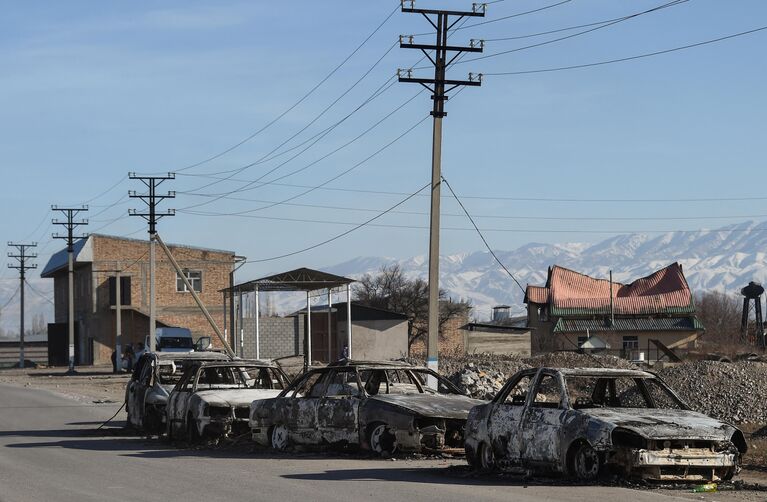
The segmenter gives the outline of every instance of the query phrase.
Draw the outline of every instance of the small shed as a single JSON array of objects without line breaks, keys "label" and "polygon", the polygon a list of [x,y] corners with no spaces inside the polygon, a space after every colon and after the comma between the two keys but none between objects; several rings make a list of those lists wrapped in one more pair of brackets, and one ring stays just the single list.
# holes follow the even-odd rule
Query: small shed
[{"label": "small shed", "polygon": [[[312,345],[312,322],[313,318],[311,304],[312,293],[323,292],[327,295],[328,304],[332,304],[332,293],[345,292],[347,306],[351,304],[351,284],[355,280],[348,278],[308,268],[301,268],[276,274],[245,282],[223,290],[222,291],[232,299],[237,298],[239,306],[239,316],[240,346],[244,356],[244,342],[245,336],[242,310],[243,294],[254,293],[254,320],[255,354],[256,358],[261,358],[261,337],[259,292],[306,292],[306,327],[304,331],[303,350],[305,358],[305,366],[310,368],[314,353]],[[350,328],[346,332],[345,354],[351,359],[353,350],[352,335],[351,308],[346,308],[347,324]],[[331,354],[333,349],[330,345],[332,337],[332,311],[326,311],[327,354]]]}]

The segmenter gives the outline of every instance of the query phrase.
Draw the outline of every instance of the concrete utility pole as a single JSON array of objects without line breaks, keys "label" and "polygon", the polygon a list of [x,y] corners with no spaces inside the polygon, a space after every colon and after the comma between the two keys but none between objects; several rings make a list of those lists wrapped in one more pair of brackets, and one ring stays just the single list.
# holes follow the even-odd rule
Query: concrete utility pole
[{"label": "concrete utility pole", "polygon": [[175,212],[171,209],[163,213],[157,213],[156,208],[157,204],[163,200],[175,198],[175,192],[171,191],[159,196],[156,189],[163,181],[175,179],[175,173],[169,173],[165,176],[138,176],[134,173],[129,173],[129,179],[136,179],[141,181],[148,187],[148,194],[138,194],[134,191],[129,191],[129,197],[141,199],[147,206],[149,213],[139,213],[134,210],[129,210],[129,216],[139,216],[145,219],[149,224],[150,246],[149,258],[150,264],[150,283],[149,287],[150,305],[149,338],[149,352],[155,352],[156,309],[155,288],[155,257],[156,225],[158,220],[165,216],[174,216]]},{"label": "concrete utility pole", "polygon": [[[412,76],[413,69],[398,69],[397,73],[400,82],[420,84],[432,93],[433,108],[430,113],[433,117],[433,134],[430,227],[428,284],[429,292],[427,355],[427,366],[435,371],[438,371],[439,297],[439,240],[440,218],[441,174],[442,118],[447,115],[444,109],[444,103],[448,98],[447,93],[460,86],[481,86],[481,75],[469,74],[468,80],[450,80],[446,78],[446,70],[460,54],[467,52],[482,53],[484,43],[480,41],[476,46],[474,41],[467,47],[448,45],[448,34],[458,21],[466,17],[485,17],[485,4],[473,4],[473,10],[469,12],[414,8],[414,0],[402,0],[402,12],[421,14],[436,29],[436,44],[421,44],[413,42],[414,35],[400,35],[400,48],[421,50],[434,66],[434,78],[416,78]],[[453,53],[452,57],[448,60],[448,53]]]},{"label": "concrete utility pole", "polygon": [[25,270],[36,269],[38,265],[27,263],[27,260],[37,257],[37,253],[29,252],[28,250],[37,246],[37,243],[33,243],[25,244],[8,242],[8,247],[16,247],[16,254],[9,252],[8,257],[16,259],[19,264],[8,264],[8,268],[19,270],[20,278],[20,341],[19,368],[25,368],[25,362],[24,343],[25,337],[25,324],[24,320],[25,302]]},{"label": "concrete utility pole", "polygon": [[63,208],[53,205],[51,207],[52,211],[60,211],[66,218],[65,222],[55,219],[51,220],[54,225],[62,225],[67,231],[66,235],[52,234],[53,239],[65,239],[67,243],[68,261],[68,374],[74,373],[75,357],[74,342],[75,344],[74,323],[74,240],[77,239],[87,238],[86,234],[75,236],[73,231],[79,226],[88,224],[88,220],[75,221],[75,217],[80,213],[88,210],[88,206],[82,206],[79,208]]}]

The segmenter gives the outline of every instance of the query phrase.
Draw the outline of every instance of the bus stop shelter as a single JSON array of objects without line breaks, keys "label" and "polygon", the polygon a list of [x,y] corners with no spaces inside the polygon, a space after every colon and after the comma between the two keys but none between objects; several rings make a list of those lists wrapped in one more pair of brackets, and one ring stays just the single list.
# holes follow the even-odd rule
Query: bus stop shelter
[{"label": "bus stop shelter", "polygon": [[[307,369],[311,366],[312,343],[311,296],[313,292],[326,290],[328,303],[328,330],[331,331],[332,297],[333,291],[345,291],[347,304],[346,315],[347,326],[346,357],[351,359],[352,355],[351,291],[351,283],[356,282],[352,279],[308,268],[301,268],[276,274],[235,285],[222,291],[232,299],[237,296],[241,299],[244,293],[254,293],[256,358],[260,358],[260,328],[259,323],[260,311],[259,292],[306,292],[306,301],[307,321],[304,344],[304,364]],[[332,336],[328,336],[328,354],[332,353],[331,342]]]}]

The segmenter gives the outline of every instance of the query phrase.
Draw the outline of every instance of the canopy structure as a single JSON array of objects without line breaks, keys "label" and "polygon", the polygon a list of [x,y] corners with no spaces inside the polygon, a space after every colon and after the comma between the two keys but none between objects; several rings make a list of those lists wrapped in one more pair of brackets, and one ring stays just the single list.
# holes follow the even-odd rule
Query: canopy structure
[{"label": "canopy structure", "polygon": [[[306,292],[307,334],[304,350],[305,365],[308,369],[311,365],[312,344],[311,319],[311,306],[310,299],[312,291],[327,290],[328,305],[332,305],[332,290],[345,288],[347,304],[347,343],[346,358],[352,358],[351,294],[351,283],[356,282],[352,279],[308,268],[297,269],[245,282],[223,290],[223,293],[231,298],[238,294],[241,303],[242,293],[255,293],[255,321],[256,357],[260,359],[259,296],[259,292]],[[328,327],[329,333],[331,328],[331,317],[332,309],[328,309]],[[330,343],[331,336],[328,336],[328,353],[330,358],[332,350]]]}]

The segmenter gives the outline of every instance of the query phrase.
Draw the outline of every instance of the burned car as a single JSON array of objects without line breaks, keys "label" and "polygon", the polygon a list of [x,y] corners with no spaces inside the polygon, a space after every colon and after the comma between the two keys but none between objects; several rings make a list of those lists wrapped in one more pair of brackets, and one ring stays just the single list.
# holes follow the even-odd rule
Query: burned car
[{"label": "burned car", "polygon": [[[323,368],[308,371],[277,397],[254,401],[251,406],[251,425],[253,438],[256,443],[276,449],[284,449],[291,445],[328,445],[358,447],[382,454],[390,454],[396,451],[463,450],[465,418],[472,407],[483,402],[468,397],[447,380],[426,368],[403,363],[346,361]],[[426,385],[429,379],[436,383],[436,390]]]},{"label": "burned car", "polygon": [[730,479],[738,472],[740,458],[747,448],[744,436],[737,428],[691,410],[658,376],[644,371],[608,369],[542,369],[522,370],[512,377],[491,402],[472,409],[467,422],[466,455],[470,464],[481,469],[525,470],[546,471],[568,475],[583,480],[594,480],[603,473],[612,471],[624,476],[659,481],[713,481]]},{"label": "burned car", "polygon": [[165,429],[165,409],[169,394],[189,365],[205,361],[225,361],[229,359],[227,355],[212,352],[172,353],[148,353],[142,355],[135,366],[125,391],[125,405],[127,413],[127,425],[148,434],[161,434]]},{"label": "burned car", "polygon": [[255,361],[234,360],[226,362],[205,362],[189,367],[171,392],[166,409],[167,433],[169,439],[184,437],[188,443],[195,443],[205,438],[237,436],[249,433],[249,414],[250,404],[253,400],[276,396],[286,388],[289,381],[280,368],[268,361]]}]

